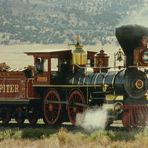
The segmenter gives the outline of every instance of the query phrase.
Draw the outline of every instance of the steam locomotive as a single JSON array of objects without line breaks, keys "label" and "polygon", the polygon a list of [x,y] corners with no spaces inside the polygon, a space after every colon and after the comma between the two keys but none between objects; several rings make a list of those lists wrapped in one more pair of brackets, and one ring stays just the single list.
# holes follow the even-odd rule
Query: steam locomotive
[{"label": "steam locomotive", "polygon": [[[108,123],[110,124],[115,120],[122,120],[123,126],[128,127],[146,126],[148,122],[148,103],[147,98],[148,84],[148,80],[147,76],[148,72],[147,68],[148,66],[148,28],[136,25],[134,26],[129,25],[116,28],[116,37],[123,50],[114,55],[115,58],[114,67],[109,67],[109,57],[102,49],[100,52],[88,51],[83,50],[83,47],[78,39],[75,45],[75,50],[68,49],[50,50],[41,50],[26,52],[27,55],[33,56],[34,60],[34,67],[28,67],[18,71],[13,70],[9,68],[2,68],[0,72],[0,118],[5,126],[13,117],[19,125],[23,124],[24,120],[28,119],[31,125],[35,124],[40,117],[44,120],[45,124],[52,125],[58,124],[62,122],[69,121],[74,125],[76,124],[76,118],[77,114],[82,112],[89,107],[97,105],[101,107],[110,102],[112,103],[114,107],[112,111],[108,111]],[[124,66],[116,66],[116,62],[117,60],[121,61],[124,56]],[[113,98],[113,101],[108,101],[106,97]],[[122,98],[121,100],[115,99],[119,97]]]}]

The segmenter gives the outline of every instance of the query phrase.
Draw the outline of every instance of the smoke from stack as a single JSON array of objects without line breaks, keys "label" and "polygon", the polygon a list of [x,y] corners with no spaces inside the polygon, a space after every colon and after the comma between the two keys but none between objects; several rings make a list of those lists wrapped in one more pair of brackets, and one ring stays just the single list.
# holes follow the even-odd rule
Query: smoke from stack
[{"label": "smoke from stack", "polygon": [[133,24],[139,25],[143,26],[148,27],[148,20],[147,22],[148,18],[148,14],[147,16],[148,12],[148,9],[146,4],[144,7],[140,7],[142,8],[137,10],[135,9],[130,15],[129,13],[128,17],[126,17],[117,25],[119,26]]}]

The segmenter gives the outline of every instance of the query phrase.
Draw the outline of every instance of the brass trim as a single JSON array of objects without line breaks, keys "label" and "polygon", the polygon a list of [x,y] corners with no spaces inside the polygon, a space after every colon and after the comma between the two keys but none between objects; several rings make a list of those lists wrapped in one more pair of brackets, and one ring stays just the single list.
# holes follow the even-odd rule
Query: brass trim
[{"label": "brass trim", "polygon": [[[75,88],[82,87],[94,87],[94,85],[33,85],[33,87],[63,87],[63,88],[67,87],[71,88],[74,87],[72,88],[77,87]],[[102,85],[95,85],[95,87],[100,87]]]}]

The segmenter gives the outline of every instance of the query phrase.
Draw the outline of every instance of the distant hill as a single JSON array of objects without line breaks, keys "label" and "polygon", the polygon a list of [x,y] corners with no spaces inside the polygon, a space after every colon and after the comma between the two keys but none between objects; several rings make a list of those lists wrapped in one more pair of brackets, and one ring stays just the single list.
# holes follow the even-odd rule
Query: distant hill
[{"label": "distant hill", "polygon": [[114,31],[116,26],[128,16],[136,11],[138,13],[146,4],[146,0],[85,0],[0,0],[0,44],[5,44],[28,43],[42,43],[46,44],[55,43],[73,43],[76,35],[79,34],[81,37],[83,44],[93,44],[100,43],[104,44],[113,42],[115,40],[114,35]]}]

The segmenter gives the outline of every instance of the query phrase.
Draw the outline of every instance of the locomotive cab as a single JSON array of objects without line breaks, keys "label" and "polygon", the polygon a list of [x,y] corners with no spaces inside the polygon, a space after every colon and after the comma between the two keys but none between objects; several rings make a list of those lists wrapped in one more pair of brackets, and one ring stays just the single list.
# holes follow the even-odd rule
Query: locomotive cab
[{"label": "locomotive cab", "polygon": [[64,49],[61,49],[57,50],[44,50],[40,51],[26,52],[27,55],[32,55],[34,58],[34,85],[38,84],[40,85],[44,85],[49,84],[47,85],[58,83],[58,80],[60,84],[60,76],[62,80],[62,78],[66,72],[65,71],[69,69],[71,56],[71,50]]},{"label": "locomotive cab", "polygon": [[[27,55],[29,55],[33,56],[34,60],[34,85],[49,85],[60,84],[64,84],[65,82],[66,77],[71,76],[73,72],[73,65],[74,65],[72,61],[73,51],[69,49],[59,49],[55,50],[49,49],[51,50],[34,51],[30,52],[26,52]],[[92,64],[94,60],[94,54],[96,54],[96,52],[91,51],[87,51],[87,60],[92,62],[90,63]],[[41,68],[38,72],[37,69],[37,64],[41,64],[40,65],[39,67]]]}]

